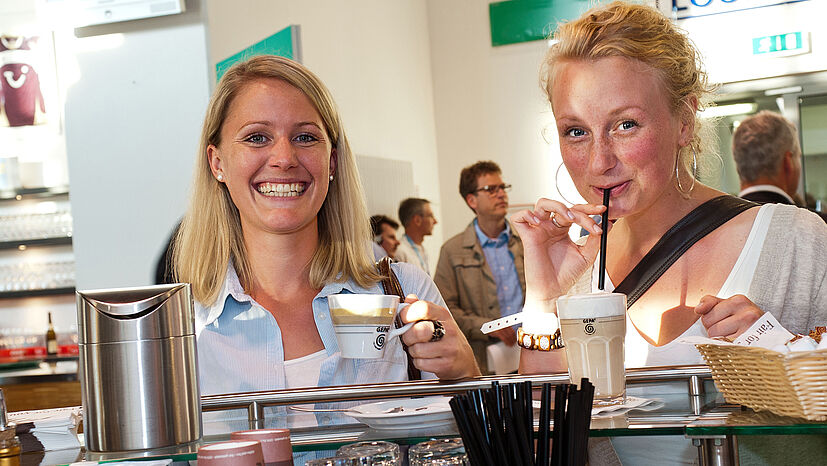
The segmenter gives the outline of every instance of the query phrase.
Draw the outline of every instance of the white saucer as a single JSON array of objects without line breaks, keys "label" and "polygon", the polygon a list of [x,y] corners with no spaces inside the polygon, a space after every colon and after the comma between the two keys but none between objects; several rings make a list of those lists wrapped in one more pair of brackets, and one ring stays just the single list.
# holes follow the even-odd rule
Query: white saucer
[{"label": "white saucer", "polygon": [[345,414],[375,429],[411,429],[430,428],[453,424],[454,418],[449,403],[450,397],[428,397],[424,398],[392,400],[368,404],[355,407]]}]

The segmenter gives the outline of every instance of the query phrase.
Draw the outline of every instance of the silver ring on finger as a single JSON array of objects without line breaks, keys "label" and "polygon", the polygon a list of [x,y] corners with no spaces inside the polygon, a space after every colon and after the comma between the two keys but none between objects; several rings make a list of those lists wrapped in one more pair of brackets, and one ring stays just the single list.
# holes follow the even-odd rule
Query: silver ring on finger
[{"label": "silver ring on finger", "polygon": [[553,224],[558,228],[564,228],[563,226],[559,224],[556,218],[556,212],[555,212],[551,215],[550,219]]}]

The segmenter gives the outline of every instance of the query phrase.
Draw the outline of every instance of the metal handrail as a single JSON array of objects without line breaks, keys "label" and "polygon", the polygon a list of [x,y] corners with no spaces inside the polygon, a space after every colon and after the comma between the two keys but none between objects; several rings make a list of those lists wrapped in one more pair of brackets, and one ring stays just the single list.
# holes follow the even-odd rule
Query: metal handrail
[{"label": "metal handrail", "polygon": [[[558,374],[485,376],[451,381],[435,380],[305,388],[215,395],[201,396],[202,411],[215,411],[247,408],[251,422],[262,420],[264,406],[286,405],[319,402],[334,402],[386,398],[452,394],[490,387],[493,381],[505,384],[529,381],[533,384],[550,383],[554,384],[567,383],[569,379],[567,372]],[[704,365],[697,366],[669,366],[627,369],[626,374],[627,383],[637,383],[685,380],[689,383],[688,394],[698,395],[699,380],[712,377],[708,367]]]}]

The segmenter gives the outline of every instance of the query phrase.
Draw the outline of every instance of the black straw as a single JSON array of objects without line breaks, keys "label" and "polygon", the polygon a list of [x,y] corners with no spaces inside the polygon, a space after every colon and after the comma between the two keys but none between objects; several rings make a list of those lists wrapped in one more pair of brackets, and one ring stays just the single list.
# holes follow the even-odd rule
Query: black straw
[{"label": "black straw", "polygon": [[565,454],[565,416],[568,388],[568,384],[555,385],[555,397],[553,415],[552,448],[551,451],[551,466],[564,466],[567,462]]},{"label": "black straw", "polygon": [[600,240],[599,265],[598,289],[602,291],[605,289],[606,252],[608,227],[608,221],[609,201],[611,188],[605,188],[603,192],[603,203],[605,209],[601,216],[601,227],[603,231]]},{"label": "black straw", "polygon": [[539,418],[537,450],[535,462],[536,466],[548,466],[550,457],[549,446],[550,436],[551,392],[551,383],[544,383],[542,387]]},{"label": "black straw", "polygon": [[[500,464],[527,466],[549,466],[549,458],[552,466],[585,466],[592,400],[595,388],[584,378],[579,390],[576,385],[562,384],[554,387],[554,408],[551,412],[551,385],[547,383],[542,388],[536,450],[534,444],[534,435],[531,382],[500,385],[494,382],[491,388],[472,390],[451,398],[450,404],[471,465],[476,466],[493,466]],[[554,419],[554,427],[550,426],[552,415]]]}]

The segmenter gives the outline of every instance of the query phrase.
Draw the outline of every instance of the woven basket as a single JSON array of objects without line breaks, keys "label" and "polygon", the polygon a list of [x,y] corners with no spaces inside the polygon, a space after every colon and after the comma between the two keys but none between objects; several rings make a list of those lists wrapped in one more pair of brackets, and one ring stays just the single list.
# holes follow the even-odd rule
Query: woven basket
[{"label": "woven basket", "polygon": [[700,344],[697,347],[709,365],[717,387],[728,402],[740,404],[758,410],[767,410],[777,414],[805,418],[809,420],[823,421],[827,420],[827,350],[821,350],[783,354],[763,348],[739,346]]}]

